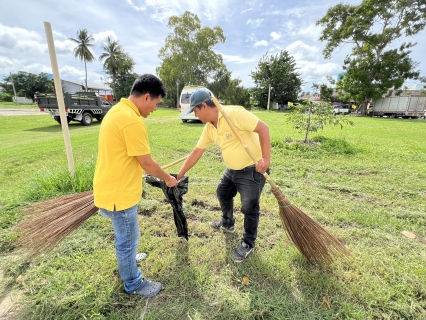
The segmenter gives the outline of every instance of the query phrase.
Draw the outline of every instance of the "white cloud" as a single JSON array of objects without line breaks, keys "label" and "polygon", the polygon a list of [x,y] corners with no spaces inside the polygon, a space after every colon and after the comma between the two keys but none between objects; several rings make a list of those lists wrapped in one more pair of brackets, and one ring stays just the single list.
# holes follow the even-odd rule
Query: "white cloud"
[{"label": "white cloud", "polygon": [[43,64],[37,63],[33,63],[26,66],[20,69],[23,71],[24,71],[35,74],[38,74],[42,72],[47,73],[52,73],[52,71],[51,67]]},{"label": "white cloud", "polygon": [[139,6],[133,3],[136,2],[136,1],[131,0],[127,0],[127,3],[130,4],[131,7],[137,11],[145,11],[146,9],[146,7],[144,6]]},{"label": "white cloud", "polygon": [[319,38],[322,30],[322,28],[315,25],[316,24],[312,24],[308,26],[308,27],[300,29],[301,30],[297,31],[297,34],[308,38],[314,41],[318,41]]},{"label": "white cloud", "polygon": [[59,69],[61,77],[65,75],[67,76],[83,78],[85,77],[85,72],[84,67],[82,68],[76,69],[78,68],[72,67],[67,65]]},{"label": "white cloud", "polygon": [[248,8],[250,9],[247,9],[241,12],[241,14],[248,12],[253,10],[253,8]]},{"label": "white cloud", "polygon": [[203,14],[207,19],[208,20],[212,20],[213,18],[213,14],[209,11],[211,10],[206,9],[208,10],[205,10]]},{"label": "white cloud", "polygon": [[114,40],[117,40],[118,38],[114,31],[108,31],[105,31],[94,34],[93,35],[95,42],[102,43],[107,42],[108,38],[109,37]]},{"label": "white cloud", "polygon": [[231,55],[221,54],[223,59],[225,63],[234,63],[239,64],[250,63],[254,61],[255,60],[251,59],[243,58],[239,56]]},{"label": "white cloud", "polygon": [[74,49],[76,46],[76,44],[70,40],[66,39],[68,40],[62,41],[55,40],[54,42],[55,46],[55,50],[57,54],[62,55],[72,54]]},{"label": "white cloud", "polygon": [[275,32],[271,32],[270,36],[272,37],[272,41],[276,41],[276,40],[280,39],[281,35],[278,33],[274,31]]},{"label": "white cloud", "polygon": [[170,16],[174,15],[178,15],[175,7],[173,7],[173,2],[169,2],[168,0],[146,0],[145,2],[150,12],[151,12],[150,17],[155,20],[166,24]]},{"label": "white cloud", "polygon": [[68,39],[68,37],[61,33],[54,30],[52,30],[53,38],[56,39],[54,38],[58,39],[56,38],[64,39]]},{"label": "white cloud", "polygon": [[19,45],[19,43],[31,43],[40,42],[42,39],[40,35],[36,32],[27,30],[22,28],[10,27],[0,24],[0,47],[4,47],[12,49]]},{"label": "white cloud", "polygon": [[245,42],[256,42],[257,40],[257,39],[254,34],[249,34],[251,35],[248,35]]},{"label": "white cloud", "polygon": [[265,40],[260,40],[262,41],[257,41],[254,45],[254,47],[263,46],[268,46],[268,42]]},{"label": "white cloud", "polygon": [[16,37],[9,33],[2,33],[4,34],[0,34],[0,47],[4,47],[10,49],[14,48],[18,41],[18,40]]},{"label": "white cloud", "polygon": [[15,65],[15,64],[13,61],[6,57],[0,56],[0,74],[9,74],[10,70],[13,70]]},{"label": "white cloud", "polygon": [[17,53],[18,51],[19,56],[24,56],[42,54],[46,52],[47,52],[47,44],[45,43],[41,43],[37,41],[32,40],[30,41],[20,41],[15,45],[14,49]]},{"label": "white cloud", "polygon": [[141,42],[136,45],[140,46],[145,47],[150,47],[160,45],[156,42],[144,41],[145,42]]},{"label": "white cloud", "polygon": [[264,20],[263,18],[261,19],[254,19],[256,20],[249,19],[246,23],[247,25],[251,25],[257,28],[260,27],[260,26]]},{"label": "white cloud", "polygon": [[304,60],[318,60],[318,57],[321,56],[320,50],[317,46],[313,45],[313,46],[308,45],[303,42],[299,40],[298,40],[286,47],[286,49],[289,53],[291,55],[297,60],[295,61]]}]

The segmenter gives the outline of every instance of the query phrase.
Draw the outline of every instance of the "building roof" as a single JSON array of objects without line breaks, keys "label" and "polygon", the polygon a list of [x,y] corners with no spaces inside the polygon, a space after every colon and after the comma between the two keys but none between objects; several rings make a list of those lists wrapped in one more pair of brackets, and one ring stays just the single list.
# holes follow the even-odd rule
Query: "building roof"
[{"label": "building roof", "polygon": [[[96,90],[107,91],[111,91],[113,90],[109,87],[105,85],[99,84],[92,84],[88,83],[88,90]],[[61,81],[66,82],[73,84],[82,86],[82,88],[84,88],[84,84],[82,83],[78,83],[78,82],[61,79]]]}]

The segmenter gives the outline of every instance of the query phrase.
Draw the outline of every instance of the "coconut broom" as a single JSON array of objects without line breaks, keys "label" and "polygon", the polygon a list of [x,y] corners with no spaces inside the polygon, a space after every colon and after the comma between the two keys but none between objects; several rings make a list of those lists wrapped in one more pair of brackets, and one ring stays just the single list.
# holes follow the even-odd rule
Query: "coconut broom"
[{"label": "coconut broom", "polygon": [[[86,220],[98,212],[98,208],[94,204],[94,198],[93,191],[91,190],[75,194],[67,195],[52,199],[33,204],[22,211],[31,216],[16,225],[15,229],[19,235],[17,246],[29,250],[26,258],[30,259],[38,255],[49,252],[61,241],[68,235],[77,229]],[[163,170],[185,160],[187,156],[162,167]]]},{"label": "coconut broom", "polygon": [[[312,264],[323,267],[332,264],[337,258],[346,258],[350,253],[343,243],[336,238],[325,229],[316,221],[290,202],[284,195],[278,186],[272,180],[265,171],[264,175],[271,187],[271,191],[277,199],[279,206],[279,213],[285,232],[305,258]],[[231,129],[253,161],[257,163],[256,158],[248,147],[220,104],[214,96],[212,99],[218,109],[222,114],[229,125]]]}]

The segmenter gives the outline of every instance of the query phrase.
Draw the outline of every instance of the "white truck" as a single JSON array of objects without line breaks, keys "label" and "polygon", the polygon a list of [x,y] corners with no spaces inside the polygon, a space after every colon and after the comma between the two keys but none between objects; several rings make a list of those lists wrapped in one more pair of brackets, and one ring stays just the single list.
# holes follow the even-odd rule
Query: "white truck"
[{"label": "white truck", "polygon": [[340,105],[334,106],[334,115],[344,114],[345,115],[350,113],[349,106],[345,104]]},{"label": "white truck", "polygon": [[411,118],[420,118],[425,116],[426,108],[426,96],[397,96],[393,97],[388,97],[380,99],[375,102],[373,107],[369,108],[368,115],[373,116],[383,117],[383,116],[395,118],[401,117],[406,119]]}]

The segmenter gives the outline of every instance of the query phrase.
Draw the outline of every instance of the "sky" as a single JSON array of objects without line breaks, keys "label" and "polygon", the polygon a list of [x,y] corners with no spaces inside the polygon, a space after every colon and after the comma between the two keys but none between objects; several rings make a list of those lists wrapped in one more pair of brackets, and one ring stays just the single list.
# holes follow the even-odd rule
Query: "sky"
[{"label": "sky", "polygon": [[[264,55],[274,55],[284,50],[294,57],[298,69],[304,82],[303,91],[312,91],[311,87],[313,83],[327,83],[326,76],[336,77],[342,70],[343,61],[351,47],[347,45],[336,49],[329,60],[324,59],[322,51],[327,43],[318,41],[322,27],[315,26],[316,22],[324,16],[329,8],[341,2],[352,5],[360,4],[361,0],[338,1],[334,0],[301,0],[297,1],[279,0],[207,0],[200,1],[188,0],[48,0],[0,0],[0,79],[12,73],[23,71],[39,74],[41,72],[52,73],[45,31],[44,22],[50,22],[52,28],[59,70],[61,79],[83,83],[85,75],[84,63],[74,57],[73,52],[75,45],[69,38],[76,38],[78,29],[86,29],[95,39],[92,52],[97,60],[88,65],[88,84],[104,86],[105,75],[99,57],[102,53],[101,45],[106,42],[108,36],[118,41],[125,51],[129,53],[136,63],[134,70],[137,74],[154,73],[161,62],[157,56],[160,48],[164,46],[167,35],[173,31],[167,25],[169,18],[174,15],[180,16],[186,11],[196,14],[199,18],[203,27],[221,27],[226,38],[226,43],[215,46],[214,51],[222,55],[224,61],[233,78],[240,78],[244,87],[254,87],[251,75]],[[426,32],[424,30],[415,37],[402,40],[419,43],[412,50],[411,58],[421,64],[417,68],[426,76]],[[407,86],[420,82],[406,81]]]}]

